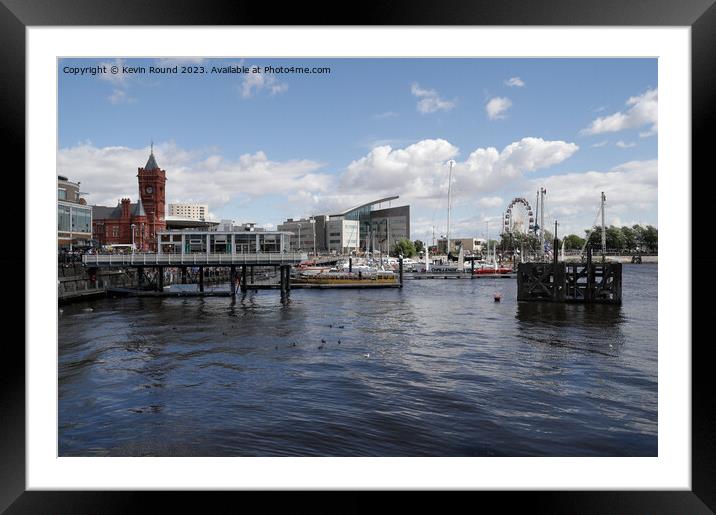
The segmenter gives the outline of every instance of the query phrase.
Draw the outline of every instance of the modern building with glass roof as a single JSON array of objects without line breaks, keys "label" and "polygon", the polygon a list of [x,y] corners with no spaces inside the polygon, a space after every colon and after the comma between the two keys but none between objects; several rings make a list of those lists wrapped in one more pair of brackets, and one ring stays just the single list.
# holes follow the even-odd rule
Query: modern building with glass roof
[{"label": "modern building with glass roof", "polygon": [[[305,219],[297,220],[289,219],[279,226],[278,230],[286,230],[301,234],[300,240],[294,236],[291,241],[291,247],[304,249],[313,244],[319,252],[333,252],[344,253],[356,250],[371,252],[377,251],[386,252],[401,238],[410,238],[410,211],[409,206],[390,207],[390,203],[400,197],[396,195],[367,202],[331,215],[318,215]],[[389,207],[381,209],[383,203],[388,203]],[[299,226],[303,228],[303,233],[295,228]],[[358,230],[356,235],[356,225]]]}]

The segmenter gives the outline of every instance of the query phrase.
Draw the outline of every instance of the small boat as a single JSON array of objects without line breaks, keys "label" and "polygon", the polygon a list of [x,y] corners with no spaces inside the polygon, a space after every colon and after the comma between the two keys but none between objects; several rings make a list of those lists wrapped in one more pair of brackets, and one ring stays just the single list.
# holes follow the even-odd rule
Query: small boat
[{"label": "small boat", "polygon": [[476,275],[500,275],[509,274],[513,273],[513,269],[510,267],[503,266],[496,263],[491,264],[483,264],[475,269],[473,273]]}]

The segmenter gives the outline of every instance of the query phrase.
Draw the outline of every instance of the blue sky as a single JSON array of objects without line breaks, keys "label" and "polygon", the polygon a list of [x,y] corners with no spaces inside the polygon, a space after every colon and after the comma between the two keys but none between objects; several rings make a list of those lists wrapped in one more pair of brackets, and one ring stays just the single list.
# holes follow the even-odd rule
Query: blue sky
[{"label": "blue sky", "polygon": [[[497,229],[502,212],[513,197],[526,196],[531,203],[540,184],[547,188],[546,219],[558,218],[567,232],[581,232],[594,220],[601,190],[607,188],[608,222],[617,224],[648,223],[657,225],[657,61],[653,59],[198,59],[177,60],[100,58],[59,60],[59,137],[58,172],[81,182],[91,204],[114,205],[121,196],[136,198],[136,168],[144,165],[152,139],[158,164],[168,172],[167,201],[206,202],[215,216],[275,226],[287,217],[334,212],[374,198],[395,194],[402,197],[392,205],[411,204],[414,239],[446,231],[448,159],[453,159],[453,235],[484,236],[487,221]],[[108,66],[204,66],[204,74],[70,74],[67,69],[101,65]],[[281,73],[210,74],[211,67],[228,65],[330,67],[328,74]]]}]

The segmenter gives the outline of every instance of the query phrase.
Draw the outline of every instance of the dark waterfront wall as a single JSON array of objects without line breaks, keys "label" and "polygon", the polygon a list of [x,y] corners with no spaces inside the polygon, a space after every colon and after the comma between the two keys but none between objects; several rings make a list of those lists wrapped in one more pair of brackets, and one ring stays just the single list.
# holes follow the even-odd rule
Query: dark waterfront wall
[{"label": "dark waterfront wall", "polygon": [[109,287],[129,287],[136,284],[136,269],[94,269],[95,277],[90,276],[90,269],[81,263],[58,264],[58,299],[64,301],[83,296],[101,294]]}]

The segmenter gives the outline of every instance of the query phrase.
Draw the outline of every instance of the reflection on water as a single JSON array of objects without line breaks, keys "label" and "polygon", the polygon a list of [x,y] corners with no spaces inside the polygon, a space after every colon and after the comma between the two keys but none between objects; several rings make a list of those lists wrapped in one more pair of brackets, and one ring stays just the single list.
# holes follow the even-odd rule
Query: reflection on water
[{"label": "reflection on water", "polygon": [[[622,306],[533,303],[517,303],[515,281],[491,278],[468,281],[411,281],[400,289],[336,291],[295,290],[282,297],[278,291],[250,292],[236,297],[103,299],[92,303],[93,313],[82,310],[91,304],[66,305],[59,317],[59,455],[243,456],[655,456],[657,451],[657,267],[628,264],[624,270],[624,302]],[[493,302],[494,292],[502,293],[502,303]]]}]

